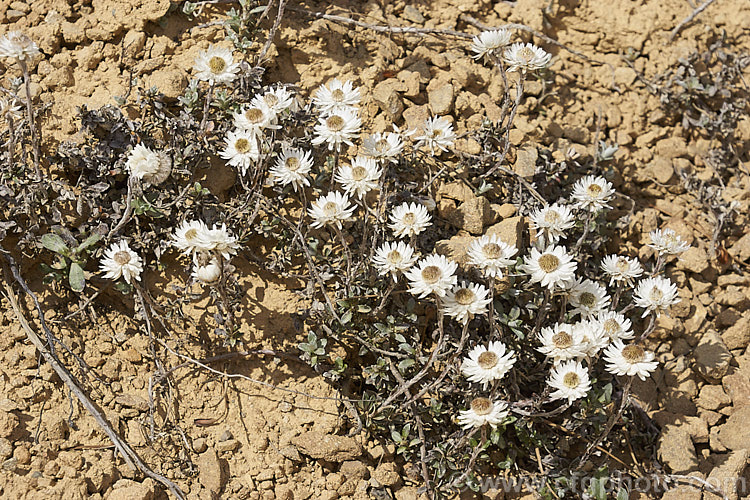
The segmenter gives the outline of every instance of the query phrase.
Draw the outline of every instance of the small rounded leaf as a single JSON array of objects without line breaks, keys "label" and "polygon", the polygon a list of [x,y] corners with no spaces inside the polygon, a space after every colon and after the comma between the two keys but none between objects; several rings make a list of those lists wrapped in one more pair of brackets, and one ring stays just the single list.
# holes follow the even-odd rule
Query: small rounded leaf
[{"label": "small rounded leaf", "polygon": [[44,247],[54,252],[59,253],[65,253],[68,249],[64,242],[62,238],[56,234],[52,233],[48,233],[41,237],[41,242]]},{"label": "small rounded leaf", "polygon": [[77,263],[73,262],[70,267],[69,278],[69,283],[74,292],[80,292],[84,290],[85,284],[85,279],[84,272],[81,266]]}]

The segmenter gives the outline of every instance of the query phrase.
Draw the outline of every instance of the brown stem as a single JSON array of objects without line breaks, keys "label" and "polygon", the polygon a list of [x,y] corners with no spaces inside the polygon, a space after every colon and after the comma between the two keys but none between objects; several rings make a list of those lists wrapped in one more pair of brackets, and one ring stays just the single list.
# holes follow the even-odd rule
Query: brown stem
[{"label": "brown stem", "polygon": [[34,159],[34,167],[37,180],[41,181],[40,160],[41,155],[40,150],[40,143],[41,139],[36,127],[35,116],[33,109],[31,92],[30,87],[30,75],[25,61],[19,59],[18,61],[23,73],[26,96],[26,107],[31,135]]}]

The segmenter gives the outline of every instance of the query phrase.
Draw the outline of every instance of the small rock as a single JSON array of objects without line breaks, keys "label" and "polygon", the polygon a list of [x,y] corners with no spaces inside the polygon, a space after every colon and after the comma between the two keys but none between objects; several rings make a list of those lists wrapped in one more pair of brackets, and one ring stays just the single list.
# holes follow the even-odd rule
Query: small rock
[{"label": "small rock", "polygon": [[750,314],[745,314],[730,327],[722,333],[722,337],[728,349],[745,349],[750,343]]},{"label": "small rock", "polygon": [[233,439],[234,437],[232,433],[229,429],[226,429],[222,434],[219,439],[219,441],[227,441]]},{"label": "small rock", "polygon": [[310,430],[292,439],[292,443],[300,452],[309,456],[315,459],[320,459],[332,462],[341,462],[358,458],[362,453],[362,447],[355,439],[348,437],[335,435],[325,434],[318,431]]},{"label": "small rock", "polygon": [[699,396],[698,395],[697,405],[708,410],[717,410],[730,404],[731,400],[724,391],[722,387],[718,385],[706,385],[701,388]]},{"label": "small rock", "polygon": [[145,78],[146,88],[155,87],[168,99],[176,99],[182,95],[189,82],[183,70],[172,67],[157,69]]},{"label": "small rock", "polygon": [[513,167],[514,172],[527,179],[532,177],[536,172],[536,164],[538,157],[538,151],[535,146],[531,145],[518,150],[516,154],[516,161]]},{"label": "small rock", "polygon": [[144,412],[149,410],[149,405],[147,401],[143,398],[139,396],[131,394],[120,394],[115,397],[115,402],[125,407],[129,408],[133,408]]},{"label": "small rock", "polygon": [[442,115],[449,114],[452,110],[454,99],[454,89],[452,84],[449,83],[428,92],[428,99],[429,105],[434,115]]},{"label": "small rock", "polygon": [[[663,500],[701,500],[702,496],[702,492],[701,489],[691,485],[677,485],[664,492],[664,495],[660,498]],[[695,472],[697,473],[689,474],[703,479],[702,474]]]},{"label": "small rock", "polygon": [[724,390],[731,400],[734,407],[739,408],[743,406],[750,406],[750,377],[746,371],[738,370],[727,375],[722,378],[722,382]]},{"label": "small rock", "polygon": [[688,250],[681,254],[677,264],[677,268],[690,271],[699,274],[705,271],[709,266],[709,259],[706,252],[703,248],[691,247]]},{"label": "small rock", "polygon": [[207,451],[199,456],[196,462],[198,469],[200,483],[214,495],[218,496],[222,489],[225,479],[225,475],[216,451],[210,447]]},{"label": "small rock", "polygon": [[114,484],[111,491],[107,496],[107,500],[153,500],[155,492],[155,485],[153,480],[149,478],[142,483],[137,482],[129,479],[120,479]]},{"label": "small rock", "polygon": [[2,463],[2,469],[7,471],[14,472],[18,467],[18,461],[17,459],[12,457],[6,460]]},{"label": "small rock", "polygon": [[395,121],[399,119],[404,109],[403,101],[396,90],[396,87],[401,85],[401,82],[389,79],[378,83],[373,90],[372,96],[374,100],[383,111],[387,114],[389,119]]},{"label": "small rock", "polygon": [[654,158],[653,162],[649,165],[648,170],[649,174],[658,182],[662,184],[668,184],[674,174],[674,170],[671,159],[659,156],[659,157]]},{"label": "small rock", "polygon": [[234,439],[230,439],[225,441],[221,441],[216,444],[216,450],[219,452],[226,452],[230,451],[233,452],[239,447],[239,442]]},{"label": "small rock", "polygon": [[696,371],[709,381],[718,381],[727,373],[732,356],[721,338],[717,332],[713,330],[709,330],[704,334],[694,352],[695,364]]},{"label": "small rock", "polygon": [[658,453],[660,457],[673,473],[685,473],[698,468],[698,461],[692,441],[689,434],[684,430],[678,427],[669,426],[663,431],[659,441]]},{"label": "small rock", "polygon": [[24,17],[26,15],[22,12],[14,9],[8,9],[5,14],[8,21],[14,22]]},{"label": "small rock", "polygon": [[[741,484],[745,486],[744,490],[748,489],[744,479],[742,477],[747,464],[749,453],[747,449],[741,449],[731,453],[715,468],[710,473],[707,480],[711,485],[719,485],[723,492],[729,500],[737,500],[739,497],[738,493],[742,494],[744,499],[747,491],[738,492],[738,486]],[[718,499],[722,497],[705,491],[703,499],[708,500]]]},{"label": "small rock", "polygon": [[417,8],[410,4],[407,4],[403,12],[403,17],[407,20],[417,24],[422,24],[425,22],[425,18]]},{"label": "small rock", "polygon": [[303,462],[303,460],[297,449],[294,446],[288,445],[279,449],[279,453],[286,458],[294,462],[298,463]]},{"label": "small rock", "polygon": [[474,197],[461,204],[451,215],[449,219],[452,224],[474,235],[481,235],[483,232],[484,225],[492,215],[489,201],[484,197]]},{"label": "small rock", "polygon": [[7,438],[11,436],[19,425],[19,421],[18,417],[14,414],[6,411],[0,410],[0,437]]},{"label": "small rock", "polygon": [[197,453],[202,453],[206,451],[207,450],[207,446],[206,439],[204,438],[198,438],[193,441],[193,450]]},{"label": "small rock", "polygon": [[348,478],[357,479],[367,479],[369,475],[368,467],[363,463],[359,461],[347,461],[342,463],[339,472]]},{"label": "small rock", "polygon": [[397,486],[401,481],[401,476],[396,466],[393,462],[384,462],[379,465],[372,474],[372,479],[376,480],[381,485],[391,487]]},{"label": "small rock", "polygon": [[750,258],[750,232],[748,232],[728,249],[729,254],[741,261],[744,261]]},{"label": "small rock", "polygon": [[403,116],[405,123],[406,129],[415,129],[418,131],[422,131],[425,120],[430,117],[429,107],[426,105],[414,105],[407,108],[403,112]]},{"label": "small rock", "polygon": [[13,447],[11,443],[8,439],[4,438],[0,438],[0,460],[4,460],[12,456],[13,452]]},{"label": "small rock", "polygon": [[465,231],[459,231],[457,234],[449,239],[436,242],[435,247],[436,253],[443,255],[461,265],[466,263],[468,261],[467,252],[468,247],[475,238]]},{"label": "small rock", "polygon": [[458,181],[447,183],[439,188],[437,195],[438,199],[450,199],[460,203],[462,203],[475,197],[475,195],[472,188],[464,182]]},{"label": "small rock", "polygon": [[522,216],[515,216],[503,220],[487,229],[486,234],[490,235],[495,234],[506,244],[513,245],[521,249],[523,240],[523,232],[525,225],[525,218]]},{"label": "small rock", "polygon": [[27,4],[23,2],[19,1],[15,1],[10,3],[9,7],[12,9],[22,12],[22,13],[27,14],[31,11],[31,7]]},{"label": "small rock", "polygon": [[750,426],[747,425],[750,420],[750,406],[744,406],[735,410],[729,418],[726,423],[720,426],[718,437],[722,444],[731,450],[745,450],[750,449]]}]

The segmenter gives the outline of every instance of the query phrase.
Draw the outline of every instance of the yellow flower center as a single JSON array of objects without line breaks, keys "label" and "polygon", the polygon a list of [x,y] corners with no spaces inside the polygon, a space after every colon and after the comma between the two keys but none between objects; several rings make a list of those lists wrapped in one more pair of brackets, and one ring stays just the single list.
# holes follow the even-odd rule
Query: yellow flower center
[{"label": "yellow flower center", "polygon": [[544,217],[544,221],[547,223],[552,224],[559,222],[561,218],[560,214],[556,211],[554,210],[547,210],[545,213]]},{"label": "yellow flower center", "polygon": [[421,275],[425,283],[430,284],[434,284],[438,282],[442,276],[442,273],[439,267],[435,266],[427,266],[422,270]]},{"label": "yellow flower center", "polygon": [[264,115],[263,111],[258,108],[254,107],[249,109],[245,112],[245,116],[248,121],[252,123],[259,123],[263,121]]},{"label": "yellow flower center", "polygon": [[576,388],[580,382],[580,378],[577,373],[573,372],[569,372],[564,375],[563,379],[563,383],[566,387],[571,388]]},{"label": "yellow flower center", "polygon": [[331,201],[329,201],[323,206],[323,210],[324,214],[328,217],[332,217],[336,215],[337,211],[337,204]]},{"label": "yellow flower center", "polygon": [[386,260],[391,264],[396,265],[397,265],[401,263],[402,259],[402,255],[397,250],[393,250],[387,254]]},{"label": "yellow flower center", "polygon": [[603,327],[606,334],[610,337],[612,337],[620,331],[620,327],[618,322],[615,319],[611,318],[604,322]]},{"label": "yellow flower center", "polygon": [[489,259],[495,259],[499,258],[502,254],[502,248],[498,244],[494,243],[489,243],[483,246],[482,251],[485,257]]},{"label": "yellow flower center", "polygon": [[208,64],[211,72],[214,74],[218,74],[225,70],[227,66],[226,62],[222,57],[215,56],[210,59]]},{"label": "yellow flower center", "polygon": [[470,405],[471,409],[476,415],[481,416],[485,416],[490,414],[493,407],[492,403],[489,399],[485,398],[476,398],[472,400]]},{"label": "yellow flower center", "polygon": [[390,145],[386,139],[381,139],[375,143],[375,151],[380,154],[385,154],[389,151],[390,147]]},{"label": "yellow flower center", "polygon": [[552,336],[551,342],[556,348],[561,349],[566,349],[572,347],[573,343],[573,337],[568,333],[564,331],[560,331]]},{"label": "yellow flower center", "polygon": [[298,158],[293,156],[291,156],[287,158],[285,162],[286,168],[290,171],[294,172],[298,170],[300,166],[300,163]]},{"label": "yellow flower center", "polygon": [[364,179],[367,175],[367,171],[364,167],[360,166],[355,166],[357,167],[352,168],[351,174],[354,181],[360,181]]},{"label": "yellow flower center", "polygon": [[196,239],[198,235],[198,230],[194,228],[191,228],[185,232],[185,239],[189,241],[192,240]]},{"label": "yellow flower center", "polygon": [[494,352],[490,351],[485,351],[480,354],[477,360],[478,365],[483,369],[488,370],[494,368],[497,364],[499,360],[498,356]]},{"label": "yellow flower center", "polygon": [[639,345],[632,345],[625,346],[622,351],[623,356],[629,363],[634,364],[642,361],[645,355],[645,351]]},{"label": "yellow flower center", "polygon": [[580,294],[579,300],[580,304],[584,306],[589,308],[594,306],[596,302],[596,296],[592,293],[588,292],[584,292]]},{"label": "yellow flower center", "polygon": [[597,197],[601,194],[603,190],[601,186],[597,184],[591,184],[587,189],[588,194],[592,196],[593,197]]},{"label": "yellow flower center", "polygon": [[458,304],[465,306],[469,305],[473,303],[476,297],[473,291],[467,288],[460,288],[455,294],[455,299]]},{"label": "yellow flower center", "polygon": [[343,118],[337,115],[332,115],[326,119],[326,124],[329,130],[336,132],[340,131],[344,128],[345,122]]},{"label": "yellow flower center", "polygon": [[549,273],[553,272],[559,267],[560,263],[559,258],[552,254],[543,254],[538,261],[539,266],[544,272]]},{"label": "yellow flower center", "polygon": [[275,94],[271,93],[268,93],[264,95],[264,99],[267,104],[271,107],[275,106],[279,103],[279,99],[278,98]]},{"label": "yellow flower center", "polygon": [[334,101],[338,103],[342,102],[344,100],[345,96],[344,92],[340,89],[337,88],[332,91],[331,94],[333,101]]},{"label": "yellow flower center", "polygon": [[129,263],[131,259],[131,256],[129,252],[125,251],[119,251],[115,253],[113,258],[118,265],[123,266]]},{"label": "yellow flower center", "polygon": [[235,144],[235,148],[238,153],[243,154],[247,153],[251,150],[250,143],[246,138],[240,138],[236,140]]},{"label": "yellow flower center", "polygon": [[650,299],[653,301],[657,302],[663,299],[664,294],[663,293],[658,287],[653,287],[649,294]]},{"label": "yellow flower center", "polygon": [[416,215],[412,212],[408,212],[402,216],[402,222],[406,225],[410,226],[414,224],[416,220]]},{"label": "yellow flower center", "polygon": [[527,62],[531,61],[534,58],[535,54],[533,50],[531,48],[527,47],[523,47],[518,53],[520,59],[521,59]]},{"label": "yellow flower center", "polygon": [[621,257],[617,260],[615,268],[622,274],[625,274],[629,269],[629,264],[628,260],[623,257]]}]

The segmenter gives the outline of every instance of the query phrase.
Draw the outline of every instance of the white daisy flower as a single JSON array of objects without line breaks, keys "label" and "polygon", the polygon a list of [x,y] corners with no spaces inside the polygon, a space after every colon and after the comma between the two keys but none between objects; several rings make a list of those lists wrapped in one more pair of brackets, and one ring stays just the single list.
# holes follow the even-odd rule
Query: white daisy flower
[{"label": "white daisy flower", "polygon": [[352,160],[350,165],[344,165],[340,166],[334,177],[335,181],[343,185],[345,192],[349,195],[355,192],[359,199],[363,199],[368,192],[378,187],[378,184],[382,171],[374,159],[363,156],[358,156]]},{"label": "white daisy flower", "polygon": [[230,49],[212,45],[205,51],[201,51],[196,59],[194,68],[196,78],[213,83],[224,84],[232,82],[237,78],[240,67],[240,63],[233,60],[233,55]]},{"label": "white daisy flower", "polygon": [[609,208],[608,202],[613,196],[615,192],[611,183],[602,178],[590,175],[584,177],[576,182],[573,189],[572,197],[576,202],[576,206],[584,210],[595,211],[605,208]]},{"label": "white daisy flower", "polygon": [[549,395],[552,400],[567,399],[569,403],[586,396],[591,389],[591,384],[587,369],[579,362],[571,360],[553,367],[548,378],[547,383],[550,387],[556,390]]},{"label": "white daisy flower", "polygon": [[386,242],[377,249],[373,257],[373,265],[377,268],[380,275],[385,275],[389,273],[392,275],[394,281],[397,281],[399,273],[403,273],[414,265],[416,258],[413,247],[406,243],[400,241],[398,242]]},{"label": "white daisy flower", "polygon": [[277,129],[280,127],[276,124],[277,118],[276,114],[268,105],[261,95],[260,98],[254,98],[249,105],[244,107],[241,111],[233,114],[233,122],[236,129],[243,130],[258,137],[262,137],[266,129]]},{"label": "white daisy flower", "polygon": [[482,398],[476,398],[471,401],[469,410],[459,411],[458,423],[465,429],[478,428],[488,423],[493,428],[497,427],[509,413],[507,403],[500,401],[492,401],[489,399],[481,397]]},{"label": "white daisy flower", "polygon": [[281,153],[275,164],[271,168],[269,173],[274,182],[283,186],[291,184],[296,192],[298,188],[303,188],[310,185],[310,181],[308,175],[312,169],[313,163],[311,152],[298,149],[294,149],[284,145]]},{"label": "white daisy flower", "polygon": [[446,293],[443,303],[443,313],[448,316],[452,317],[458,322],[462,324],[466,324],[477,315],[485,314],[491,301],[489,297],[489,292],[483,285],[471,283],[462,283]]},{"label": "white daisy flower", "polygon": [[622,314],[612,311],[603,311],[596,317],[605,335],[612,341],[618,339],[632,339],[634,335],[631,321]]},{"label": "white daisy flower", "polygon": [[404,145],[400,135],[394,132],[380,133],[379,132],[365,138],[363,142],[363,149],[365,154],[379,160],[387,160],[393,163],[397,163],[397,158],[403,149]]},{"label": "white daisy flower", "polygon": [[511,31],[504,29],[488,30],[483,31],[478,35],[474,37],[470,49],[475,54],[471,56],[475,59],[485,58],[490,54],[500,56],[500,49],[506,46],[510,42],[511,36]]},{"label": "white daisy flower", "polygon": [[535,248],[531,248],[531,254],[524,258],[524,263],[518,267],[531,276],[531,282],[539,282],[541,286],[546,287],[552,290],[556,287],[562,288],[565,283],[574,279],[574,275],[577,265],[572,256],[567,253],[565,247],[561,246],[550,246],[545,249],[543,253]]},{"label": "white daisy flower", "polygon": [[311,203],[308,213],[313,220],[312,227],[319,228],[327,224],[336,225],[340,230],[343,221],[352,220],[355,206],[349,204],[349,200],[348,196],[337,191],[333,191]]},{"label": "white daisy flower", "polygon": [[341,110],[348,110],[360,103],[361,97],[360,88],[354,87],[351,81],[342,82],[337,79],[333,79],[328,86],[322,85],[317,89],[313,97],[313,103],[319,111],[324,115],[338,114]]},{"label": "white daisy flower", "polygon": [[624,345],[622,341],[618,339],[613,342],[604,352],[603,357],[606,363],[606,370],[613,375],[628,376],[633,376],[637,375],[641,380],[644,380],[654,371],[658,365],[653,352],[645,351],[641,346],[634,344]]},{"label": "white daisy flower", "polygon": [[540,48],[531,43],[524,44],[519,42],[512,45],[506,49],[504,56],[505,62],[508,66],[507,72],[520,71],[523,73],[542,69],[548,66],[552,56]]},{"label": "white daisy flower", "polygon": [[143,260],[131,249],[126,241],[122,240],[112,244],[105,252],[100,264],[100,270],[105,273],[104,278],[116,280],[123,276],[129,285],[134,281],[140,281],[140,276],[143,271]]},{"label": "white daisy flower", "polygon": [[35,55],[39,53],[39,49],[36,43],[27,36],[19,31],[10,31],[0,39],[0,57],[4,57],[13,58],[20,61],[26,61],[30,59]]},{"label": "white daisy flower", "polygon": [[610,302],[610,297],[607,295],[606,290],[603,286],[588,279],[583,281],[577,280],[568,293],[569,304],[574,307],[573,315],[580,314],[583,319],[587,319],[595,316],[606,309]]},{"label": "white daisy flower", "polygon": [[648,245],[656,250],[659,254],[666,255],[677,255],[689,249],[690,245],[685,241],[671,229],[667,229],[661,230],[657,229],[649,233],[652,243]]},{"label": "white daisy flower", "polygon": [[357,138],[361,127],[361,121],[355,109],[344,108],[330,114],[319,116],[319,122],[314,126],[315,136],[312,140],[312,144],[317,145],[327,142],[329,150],[339,150],[342,143],[353,146],[352,139]]},{"label": "white daisy flower", "polygon": [[597,319],[591,320],[583,319],[572,325],[573,330],[579,330],[583,339],[583,344],[585,348],[586,356],[591,357],[595,356],[599,351],[609,345],[610,340]]},{"label": "white daisy flower", "polygon": [[652,310],[658,317],[662,311],[665,311],[672,305],[682,301],[678,296],[678,291],[676,285],[666,278],[656,276],[641,280],[637,285],[634,292],[634,301],[636,306],[644,308],[643,318]]},{"label": "white daisy flower", "polygon": [[201,250],[207,251],[211,249],[207,247],[203,243],[207,238],[207,234],[209,230],[206,224],[199,220],[189,221],[185,221],[176,229],[172,239],[172,245],[186,255],[195,254],[196,251]]},{"label": "white daisy flower", "polygon": [[421,259],[415,266],[404,274],[410,283],[409,291],[420,298],[424,298],[433,293],[439,297],[444,297],[449,289],[457,284],[457,278],[455,274],[457,269],[458,264],[442,255],[434,254]]},{"label": "white daisy flower", "polygon": [[284,87],[279,86],[271,88],[265,92],[262,96],[268,106],[276,115],[280,115],[284,113],[288,110],[293,112],[296,111],[296,102],[294,94]]},{"label": "white daisy flower", "polygon": [[225,141],[226,145],[220,156],[226,160],[229,165],[238,168],[243,176],[246,174],[248,168],[256,162],[260,160],[260,152],[255,135],[246,130],[240,129],[228,132]]},{"label": "white daisy flower", "polygon": [[515,260],[512,257],[519,251],[515,246],[504,243],[495,233],[491,235],[485,235],[474,239],[468,247],[467,252],[468,259],[469,264],[481,269],[486,276],[498,278],[502,278],[503,274],[502,270],[514,264]]},{"label": "white daisy flower", "polygon": [[436,149],[445,152],[450,148],[456,139],[456,135],[453,130],[453,127],[449,120],[444,117],[436,117],[425,119],[423,127],[423,135],[419,136],[415,138],[417,147],[425,146],[430,150],[430,154],[434,156]]},{"label": "white daisy flower", "polygon": [[3,96],[0,100],[0,119],[6,120],[11,119],[16,120],[22,118],[22,113],[20,105],[17,105],[15,99],[10,99]]},{"label": "white daisy flower", "polygon": [[486,347],[481,345],[474,347],[463,361],[461,367],[461,371],[469,381],[482,384],[484,390],[491,382],[502,379],[517,361],[514,351],[510,350],[506,352],[506,347],[501,341],[492,341]]},{"label": "white daisy flower", "polygon": [[428,226],[432,225],[430,216],[427,210],[423,205],[416,203],[404,203],[392,209],[390,216],[390,222],[389,227],[394,231],[394,235],[399,238],[417,235],[424,231]]},{"label": "white daisy flower", "polygon": [[156,152],[146,147],[142,144],[138,144],[130,151],[125,165],[130,174],[134,177],[142,180],[145,184],[152,185],[156,185],[160,184],[166,180],[171,172],[171,160],[167,154],[162,152]]},{"label": "white daisy flower", "polygon": [[201,266],[196,264],[194,267],[191,276],[197,281],[208,284],[217,281],[221,275],[221,269],[217,259],[213,258],[206,264]]},{"label": "white daisy flower", "polygon": [[569,207],[556,203],[534,211],[530,214],[531,228],[535,229],[543,235],[544,239],[547,244],[554,244],[561,238],[566,236],[566,231],[575,226],[575,219]]},{"label": "white daisy flower", "polygon": [[543,327],[537,336],[542,345],[536,349],[547,357],[552,359],[554,364],[572,359],[586,357],[587,346],[584,340],[583,331],[579,328],[574,328],[569,324],[558,323],[551,327]]},{"label": "white daisy flower", "polygon": [[236,238],[228,230],[225,223],[222,223],[220,227],[214,224],[212,228],[198,233],[198,243],[197,247],[219,253],[224,259],[229,260],[231,256],[236,254],[239,248],[239,243]]},{"label": "white daisy flower", "polygon": [[610,255],[603,258],[601,264],[601,268],[610,278],[610,287],[616,282],[632,285],[634,279],[640,277],[643,273],[643,268],[637,259],[614,255]]}]

